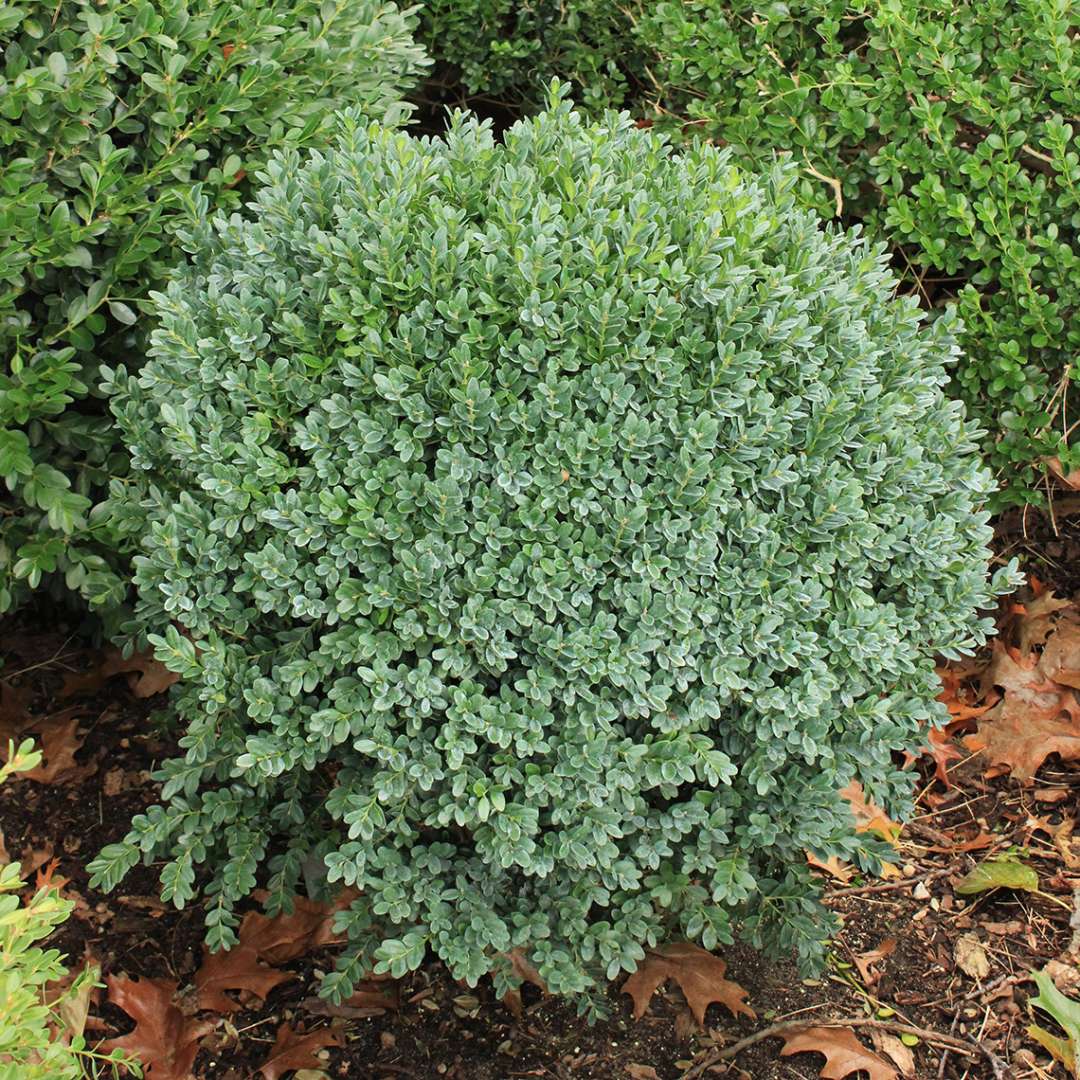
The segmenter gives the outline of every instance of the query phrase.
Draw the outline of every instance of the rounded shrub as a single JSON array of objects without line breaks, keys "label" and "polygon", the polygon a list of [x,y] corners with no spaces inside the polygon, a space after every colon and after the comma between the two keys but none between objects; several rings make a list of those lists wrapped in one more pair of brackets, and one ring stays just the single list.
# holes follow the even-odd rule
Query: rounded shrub
[{"label": "rounded shrub", "polygon": [[634,968],[644,946],[678,933],[712,946],[740,930],[752,941],[792,948],[812,967],[829,929],[805,852],[875,863],[883,845],[859,834],[839,789],[857,777],[872,797],[901,812],[912,778],[896,764],[940,714],[932,654],[969,650],[990,627],[976,615],[1008,581],[1008,570],[988,581],[986,515],[977,508],[990,487],[961,407],[941,392],[955,349],[946,318],[924,328],[914,300],[896,300],[882,254],[794,205],[790,169],[753,180],[708,146],[678,157],[623,115],[588,124],[554,90],[547,112],[513,126],[498,145],[485,125],[458,114],[444,140],[419,139],[348,117],[331,153],[275,155],[247,215],[206,218],[184,238],[195,257],[158,297],[152,357],[139,374],[110,373],[115,416],[134,459],[133,477],[112,490],[116,525],[140,542],[136,631],[182,679],[174,690],[185,756],[163,766],[164,800],[94,862],[96,880],[112,886],[141,857],[165,857],[164,895],[180,905],[205,894],[212,946],[231,943],[235,906],[262,883],[278,907],[304,882],[361,890],[343,918],[353,943],[325,991],[341,995],[369,961],[400,975],[433,949],[459,978],[508,977],[506,953],[523,948],[555,992],[588,992],[600,978]]},{"label": "rounded shrub", "polygon": [[0,506],[0,613],[20,602],[42,581],[107,608],[124,595],[125,579],[116,570],[108,521],[93,508],[126,463],[104,409],[89,397],[101,361],[130,363],[146,343],[140,318],[147,291],[179,256],[171,225],[188,211],[196,186],[220,208],[241,206],[247,182],[275,146],[323,144],[333,133],[329,119],[341,105],[362,106],[382,120],[403,116],[401,96],[425,65],[423,50],[412,39],[414,16],[380,0],[60,0],[53,3],[11,3],[0,6],[0,349],[0,475],[7,489]]}]

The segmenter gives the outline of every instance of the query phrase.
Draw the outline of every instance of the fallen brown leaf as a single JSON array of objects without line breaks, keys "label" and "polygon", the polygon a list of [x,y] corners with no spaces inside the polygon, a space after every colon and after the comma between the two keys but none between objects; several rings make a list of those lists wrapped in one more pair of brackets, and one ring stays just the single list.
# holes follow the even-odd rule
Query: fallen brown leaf
[{"label": "fallen brown leaf", "polygon": [[881,808],[868,799],[860,782],[855,779],[839,792],[849,802],[856,821],[856,832],[874,832],[889,843],[896,846],[902,827],[890,819]]},{"label": "fallen brown leaf", "polygon": [[303,1005],[306,1011],[312,1015],[356,1019],[379,1015],[399,1007],[398,989],[394,981],[375,978],[358,986],[350,997],[340,1004],[334,1005],[322,998],[312,997],[304,1000]]},{"label": "fallen brown leaf", "polygon": [[735,1016],[741,1013],[753,1018],[757,1016],[745,1001],[748,992],[737,984],[725,979],[726,961],[687,941],[648,951],[645,958],[623,984],[622,991],[633,998],[635,1019],[645,1014],[654,992],[670,979],[679,985],[698,1023],[703,1025],[707,1006],[715,1001],[724,1004]]},{"label": "fallen brown leaf", "polygon": [[816,1052],[825,1056],[826,1062],[819,1073],[822,1080],[842,1080],[861,1070],[865,1072],[870,1080],[897,1080],[897,1073],[883,1058],[864,1047],[850,1030],[845,1028],[811,1027],[783,1037],[785,1044],[780,1055],[785,1056],[806,1052]]},{"label": "fallen brown leaf", "polygon": [[118,648],[109,647],[100,654],[100,663],[89,671],[72,674],[66,677],[59,693],[60,698],[97,692],[112,678],[122,674],[127,675],[130,690],[136,697],[146,698],[163,692],[179,680],[179,676],[168,669],[149,653],[136,653],[126,659]]},{"label": "fallen brown leaf", "polygon": [[979,982],[985,979],[990,973],[990,962],[985,950],[976,933],[972,932],[966,932],[958,937],[954,944],[954,959],[956,964],[965,974]]},{"label": "fallen brown leaf", "polygon": [[343,1046],[340,1036],[333,1029],[325,1028],[306,1033],[301,1029],[294,1029],[286,1022],[279,1027],[275,1041],[269,1057],[258,1069],[266,1080],[276,1080],[289,1070],[317,1069],[323,1064],[316,1055],[319,1050],[332,1046]]},{"label": "fallen brown leaf", "polygon": [[877,1051],[892,1060],[899,1070],[901,1075],[905,1080],[915,1077],[915,1060],[911,1049],[895,1036],[873,1028],[871,1032],[871,1039]]},{"label": "fallen brown leaf", "polygon": [[661,1080],[655,1069],[651,1066],[633,1063],[629,1063],[626,1067],[627,1076],[632,1080]]},{"label": "fallen brown leaf", "polygon": [[43,760],[41,765],[22,774],[27,779],[48,785],[79,781],[96,772],[97,764],[79,765],[74,756],[82,746],[84,740],[79,734],[80,721],[84,714],[83,710],[74,708],[49,716],[32,720],[29,729],[40,736]]},{"label": "fallen brown leaf", "polygon": [[256,951],[249,946],[238,944],[229,950],[212,953],[204,949],[203,961],[194,978],[199,1009],[227,1013],[240,1009],[242,1005],[226,995],[225,990],[241,991],[254,995],[261,1003],[273,988],[296,977],[293,973],[275,970],[260,962]]},{"label": "fallen brown leaf", "polygon": [[964,738],[969,749],[983,752],[992,770],[1008,772],[1017,780],[1029,781],[1050,754],[1057,753],[1063,761],[1080,760],[1080,727],[1071,722],[1060,719],[1060,708],[1042,709],[1008,696],[985,716],[976,733]]},{"label": "fallen brown leaf", "polygon": [[199,1041],[216,1027],[216,1021],[200,1021],[184,1015],[174,1000],[178,985],[174,980],[108,976],[108,1000],[122,1009],[137,1023],[131,1034],[109,1040],[101,1045],[104,1053],[120,1048],[144,1063],[146,1080],[188,1080],[199,1049]]},{"label": "fallen brown leaf", "polygon": [[880,978],[880,972],[874,970],[876,965],[895,951],[897,944],[896,939],[886,939],[877,948],[855,955],[854,961],[866,987],[870,988],[877,984]]},{"label": "fallen brown leaf", "polygon": [[[518,947],[505,954],[510,961],[513,973],[523,982],[527,982],[538,987],[545,996],[549,993],[545,982],[537,970],[526,957],[524,951]],[[523,1015],[523,1006],[520,988],[515,988],[508,991],[502,998],[502,1003],[517,1019]]]},{"label": "fallen brown leaf", "polygon": [[352,902],[356,895],[355,890],[345,890],[330,904],[319,903],[300,896],[293,897],[293,910],[291,914],[282,913],[272,916],[253,911],[244,916],[238,936],[240,944],[252,947],[261,959],[273,964],[285,963],[304,955],[316,948],[342,941],[344,936],[335,933],[333,929],[334,915]]},{"label": "fallen brown leaf", "polygon": [[851,864],[843,862],[838,856],[833,855],[824,860],[820,859],[811,852],[807,851],[806,856],[807,864],[823,871],[831,877],[845,884],[849,883],[855,875],[855,869]]}]

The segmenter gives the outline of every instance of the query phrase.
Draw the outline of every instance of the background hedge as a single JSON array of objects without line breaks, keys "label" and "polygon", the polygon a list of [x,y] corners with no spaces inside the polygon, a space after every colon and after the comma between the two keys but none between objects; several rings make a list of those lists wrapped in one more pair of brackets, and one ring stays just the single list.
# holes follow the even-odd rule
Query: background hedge
[{"label": "background hedge", "polygon": [[108,522],[93,506],[110,477],[124,474],[127,459],[103,410],[93,398],[102,360],[138,366],[145,340],[140,308],[147,291],[181,255],[170,230],[203,192],[223,209],[241,205],[250,174],[276,145],[319,145],[326,137],[328,116],[342,104],[360,105],[386,120],[405,118],[400,96],[424,67],[423,51],[412,39],[413,17],[380,0],[164,0],[72,0],[63,3],[10,3],[0,10],[0,340],[6,366],[0,374],[0,468],[8,493],[0,509],[0,613],[10,608],[43,580],[75,590],[92,604],[108,606],[125,594]]}]

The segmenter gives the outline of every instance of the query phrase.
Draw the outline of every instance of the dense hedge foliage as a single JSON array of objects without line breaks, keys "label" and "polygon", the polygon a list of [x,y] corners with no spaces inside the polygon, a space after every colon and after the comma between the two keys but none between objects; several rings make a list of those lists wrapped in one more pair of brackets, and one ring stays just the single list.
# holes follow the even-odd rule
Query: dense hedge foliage
[{"label": "dense hedge foliage", "polygon": [[642,60],[623,7],[608,0],[537,0],[525,4],[514,0],[428,0],[422,5],[418,35],[434,59],[442,61],[435,72],[435,89],[458,91],[515,109],[538,107],[543,103],[547,80],[554,75],[571,82],[582,104],[595,109],[618,106],[637,93]]},{"label": "dense hedge foliage", "polygon": [[969,649],[988,629],[975,613],[1005,581],[987,582],[986,475],[974,454],[975,433],[941,390],[955,350],[948,317],[923,328],[914,300],[890,301],[895,284],[879,253],[794,206],[791,170],[754,181],[708,146],[677,158],[624,115],[590,127],[555,94],[549,112],[514,126],[497,145],[486,127],[458,115],[444,143],[347,120],[337,149],[325,156],[275,155],[249,216],[208,218],[184,238],[195,258],[158,297],[151,358],[140,374],[112,373],[113,408],[135,464],[130,483],[114,485],[112,511],[139,544],[137,630],[183,678],[175,691],[185,756],[163,767],[165,804],[138,817],[128,838],[95,861],[95,880],[112,886],[140,858],[166,857],[163,895],[181,905],[205,888],[212,945],[233,941],[234,909],[268,869],[272,907],[323,862],[330,881],[363,888],[346,917],[354,951],[325,989],[341,995],[369,958],[399,975],[432,948],[459,978],[508,977],[503,953],[523,946],[555,992],[580,992],[638,962],[643,945],[679,932],[713,946],[738,922],[751,940],[794,947],[811,963],[829,930],[803,852],[873,861],[873,847],[837,791],[853,777],[895,808],[911,785],[893,753],[920,745],[925,721],[939,715],[932,655]]},{"label": "dense hedge foliage", "polygon": [[108,522],[91,513],[96,494],[125,464],[109,422],[86,398],[102,359],[136,363],[144,342],[137,319],[147,289],[176,257],[169,222],[191,206],[200,188],[218,207],[238,206],[245,174],[260,166],[272,146],[321,143],[332,108],[344,102],[365,105],[381,116],[401,111],[397,99],[422,65],[422,53],[411,37],[412,19],[381,0],[165,0],[64,0],[3,5],[0,20],[0,338],[6,364],[0,375],[0,470],[9,491],[0,525],[0,612],[49,574],[94,603],[115,600],[125,587],[108,563]]},{"label": "dense hedge foliage", "polygon": [[861,221],[871,237],[887,239],[909,287],[934,306],[957,293],[965,361],[955,373],[963,395],[991,433],[990,456],[1012,501],[1030,498],[1037,473],[1029,467],[1045,455],[1059,455],[1068,467],[1080,466],[1080,451],[1067,452],[1065,433],[1080,417],[1080,395],[1068,388],[1080,343],[1080,82],[1080,40],[1073,0],[798,0],[769,4],[748,0],[683,0],[642,6],[637,30],[663,85],[655,95],[658,121],[685,133],[733,145],[741,159],[767,165],[777,149],[790,150],[801,167],[803,200],[830,215],[841,199],[845,218]]}]

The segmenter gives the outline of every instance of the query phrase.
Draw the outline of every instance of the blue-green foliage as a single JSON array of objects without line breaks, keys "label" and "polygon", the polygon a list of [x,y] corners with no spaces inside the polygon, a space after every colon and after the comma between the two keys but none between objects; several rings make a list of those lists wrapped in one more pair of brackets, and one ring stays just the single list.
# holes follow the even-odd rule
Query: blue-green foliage
[{"label": "blue-green foliage", "polygon": [[875,865],[875,843],[858,834],[838,789],[857,776],[873,796],[900,809],[911,784],[895,755],[919,745],[936,716],[933,652],[960,653],[982,640],[990,624],[976,615],[1008,581],[987,579],[986,475],[973,453],[977,435],[941,391],[955,350],[947,317],[923,328],[914,300],[896,301],[882,254],[795,206],[790,170],[753,181],[710,146],[677,157],[624,116],[589,125],[554,93],[547,113],[514,126],[499,146],[484,125],[458,115],[444,141],[423,140],[347,118],[333,153],[275,156],[248,216],[205,218],[184,240],[197,257],[158,298],[152,358],[138,375],[110,374],[115,416],[134,459],[133,479],[112,488],[116,525],[139,542],[137,632],[182,679],[175,692],[185,755],[162,768],[165,804],[137,818],[130,836],[96,860],[96,879],[112,885],[141,857],[165,857],[164,895],[179,904],[207,894],[211,945],[232,943],[235,906],[262,880],[279,906],[315,868],[363,892],[345,917],[354,946],[324,989],[340,996],[370,959],[400,975],[433,949],[460,979],[511,978],[501,953],[523,946],[555,992],[582,993],[641,959],[643,946],[678,933],[714,946],[739,926],[751,940],[797,949],[811,966],[830,928],[805,861],[806,849]]}]

